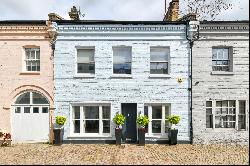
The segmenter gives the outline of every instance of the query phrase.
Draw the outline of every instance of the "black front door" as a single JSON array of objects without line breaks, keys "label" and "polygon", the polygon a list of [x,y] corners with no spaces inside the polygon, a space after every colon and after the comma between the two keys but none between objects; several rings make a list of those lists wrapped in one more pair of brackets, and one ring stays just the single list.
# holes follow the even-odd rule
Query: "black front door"
[{"label": "black front door", "polygon": [[137,131],[136,127],[137,109],[137,104],[135,103],[122,103],[121,107],[122,109],[122,114],[126,117],[125,122],[123,126],[123,140],[126,142],[136,142],[137,140]]}]

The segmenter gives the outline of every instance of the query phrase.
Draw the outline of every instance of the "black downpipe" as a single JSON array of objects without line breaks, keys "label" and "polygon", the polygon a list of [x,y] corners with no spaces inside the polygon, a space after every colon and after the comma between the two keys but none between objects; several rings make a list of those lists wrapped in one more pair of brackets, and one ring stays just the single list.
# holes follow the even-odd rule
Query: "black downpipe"
[{"label": "black downpipe", "polygon": [[187,30],[189,25],[189,21],[187,21],[186,26],[186,39],[188,40],[190,49],[190,77],[189,75],[190,79],[190,89],[189,87],[190,95],[190,144],[193,144],[193,132],[192,117],[192,53],[193,49],[192,51],[194,41],[188,38],[188,32]]}]

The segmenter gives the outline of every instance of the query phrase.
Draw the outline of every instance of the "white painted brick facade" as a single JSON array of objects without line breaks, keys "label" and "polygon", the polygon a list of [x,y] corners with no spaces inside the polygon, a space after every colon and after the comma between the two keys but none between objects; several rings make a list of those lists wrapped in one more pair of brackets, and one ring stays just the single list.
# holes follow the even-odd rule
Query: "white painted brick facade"
[{"label": "white painted brick facade", "polygon": [[[249,32],[249,28],[248,23],[234,23],[201,24],[201,39],[197,42],[195,42],[193,49],[193,81],[193,121],[194,139],[194,143],[203,143],[207,144],[212,143],[234,143],[249,144],[249,103]],[[247,118],[246,130],[240,131],[228,128],[229,129],[217,128],[214,129],[206,128],[206,110],[205,106],[207,100],[247,100],[247,109],[246,120]],[[211,74],[212,70],[212,46],[233,46],[233,75],[215,75]],[[224,30],[225,27],[229,29]],[[218,26],[221,30],[217,29]]]},{"label": "white painted brick facade", "polygon": [[[70,105],[74,103],[95,102],[100,103],[107,102],[111,104],[111,120],[117,112],[121,112],[121,103],[137,103],[137,113],[144,111],[144,103],[171,103],[171,113],[181,115],[181,120],[178,129],[179,129],[178,140],[189,141],[189,103],[188,78],[189,48],[188,43],[185,38],[185,25],[155,25],[158,27],[175,27],[180,28],[170,31],[151,32],[149,31],[133,31],[101,32],[91,32],[62,29],[65,27],[74,27],[74,25],[59,25],[57,40],[55,45],[54,64],[55,88],[55,115],[65,115],[68,121],[65,125],[64,135],[64,139],[75,139],[70,136]],[[170,47],[170,78],[150,78],[150,46],[166,46]],[[112,46],[121,46],[119,45],[132,46],[132,78],[112,78],[112,69],[113,63]],[[80,78],[74,77],[76,72],[76,46],[95,46],[95,78]],[[111,133],[112,137],[104,138],[91,138],[94,139],[115,139],[114,132],[115,125],[111,121]],[[178,83],[177,78],[183,78],[184,82]],[[148,25],[138,25],[136,27],[146,28]],[[100,25],[88,25],[92,27],[100,27]],[[87,137],[82,137],[79,139],[92,139]],[[115,27],[116,29],[117,25],[112,25],[108,27]],[[82,25],[77,27],[87,27]],[[119,27],[127,27],[125,25]]]}]

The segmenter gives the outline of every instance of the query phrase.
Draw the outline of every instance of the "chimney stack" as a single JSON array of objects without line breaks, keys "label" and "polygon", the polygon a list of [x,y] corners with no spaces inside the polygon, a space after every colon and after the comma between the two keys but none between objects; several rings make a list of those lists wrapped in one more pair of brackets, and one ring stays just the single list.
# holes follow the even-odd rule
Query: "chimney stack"
[{"label": "chimney stack", "polygon": [[172,0],[169,4],[168,10],[166,13],[166,0],[165,1],[165,13],[163,21],[177,21],[179,18],[179,0]]},{"label": "chimney stack", "polygon": [[71,19],[72,20],[80,20],[79,15],[79,13],[76,7],[74,6],[72,7],[70,12],[68,12],[69,16]]}]

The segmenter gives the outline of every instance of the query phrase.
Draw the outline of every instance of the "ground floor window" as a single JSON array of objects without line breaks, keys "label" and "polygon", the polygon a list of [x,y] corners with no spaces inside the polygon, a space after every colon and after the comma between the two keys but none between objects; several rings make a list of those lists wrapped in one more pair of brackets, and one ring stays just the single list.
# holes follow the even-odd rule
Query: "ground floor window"
[{"label": "ground floor window", "polygon": [[97,135],[103,135],[110,134],[110,114],[111,112],[110,105],[104,104],[105,105],[99,104],[101,105],[95,104],[91,105],[87,104],[89,105],[78,105],[72,106],[72,128],[71,126],[72,133],[82,135],[92,135],[90,134]]},{"label": "ground floor window", "polygon": [[246,123],[246,101],[244,100],[222,100],[218,101],[206,101],[206,127],[209,128],[230,128],[241,129],[245,129]]},{"label": "ground floor window", "polygon": [[146,127],[146,131],[148,135],[165,135],[170,127],[169,123],[166,122],[166,117],[170,115],[170,104],[146,104],[144,107],[144,115],[146,115],[148,116],[150,121],[148,125]]}]

